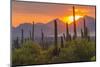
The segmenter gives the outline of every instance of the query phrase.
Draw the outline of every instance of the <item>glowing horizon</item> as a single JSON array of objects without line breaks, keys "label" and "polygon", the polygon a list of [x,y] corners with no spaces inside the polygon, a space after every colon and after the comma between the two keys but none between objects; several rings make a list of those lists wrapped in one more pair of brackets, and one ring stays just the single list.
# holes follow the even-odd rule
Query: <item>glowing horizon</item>
[{"label": "glowing horizon", "polygon": [[[20,24],[27,23],[32,23],[34,21],[36,23],[45,23],[43,24],[50,22],[48,21],[52,21],[52,20],[57,18],[65,22],[71,23],[73,20],[71,19],[73,19],[72,15],[73,17],[72,6],[74,5],[70,5],[56,4],[50,4],[42,3],[38,3],[32,2],[34,3],[23,2],[19,2],[13,1],[12,6],[12,26],[16,27],[20,25]],[[91,6],[75,6],[75,15],[76,19],[74,20],[77,20],[83,16],[87,15],[88,16],[95,18],[95,7]]]},{"label": "glowing horizon", "polygon": [[[65,23],[67,22],[69,24],[73,23],[73,18],[74,18],[71,14],[71,16],[67,16],[62,19]],[[76,15],[75,18],[75,22],[76,21],[83,17],[84,16]]]}]

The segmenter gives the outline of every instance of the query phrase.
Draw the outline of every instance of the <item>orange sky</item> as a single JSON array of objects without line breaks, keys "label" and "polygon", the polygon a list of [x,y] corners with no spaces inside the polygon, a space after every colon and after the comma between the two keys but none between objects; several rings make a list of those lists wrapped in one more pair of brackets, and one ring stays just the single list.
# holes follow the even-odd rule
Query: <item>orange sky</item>
[{"label": "orange sky", "polygon": [[[19,24],[26,23],[32,23],[33,20],[35,23],[47,23],[52,20],[56,18],[63,19],[65,17],[71,16],[72,14],[72,5],[57,4],[52,4],[42,3],[38,3],[34,2],[36,3],[24,2],[17,2],[13,1],[12,4],[12,25],[15,27],[19,25]],[[82,16],[87,15],[95,18],[95,7],[93,6],[75,6],[76,15],[80,15]]]}]

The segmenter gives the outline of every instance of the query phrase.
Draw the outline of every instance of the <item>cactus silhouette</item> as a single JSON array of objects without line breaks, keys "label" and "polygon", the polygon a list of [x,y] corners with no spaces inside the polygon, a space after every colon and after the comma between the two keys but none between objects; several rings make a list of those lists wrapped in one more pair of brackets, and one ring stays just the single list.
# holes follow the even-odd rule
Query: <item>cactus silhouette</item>
[{"label": "cactus silhouette", "polygon": [[41,43],[44,49],[45,46],[44,45],[44,36],[43,29],[41,29]]},{"label": "cactus silhouette", "polygon": [[54,42],[55,48],[53,52],[53,55],[57,56],[59,54],[58,49],[58,41],[57,43],[58,39],[58,35],[57,26],[57,21],[55,19],[54,24]]},{"label": "cactus silhouette", "polygon": [[66,40],[66,37],[64,32],[63,35],[64,40]]},{"label": "cactus silhouette", "polygon": [[34,41],[34,23],[33,21],[32,30],[32,41]]},{"label": "cactus silhouette", "polygon": [[82,28],[81,31],[81,38],[85,37],[84,36]]},{"label": "cactus silhouette", "polygon": [[87,27],[86,28],[86,37],[89,41],[90,40],[89,31]]},{"label": "cactus silhouette", "polygon": [[87,38],[88,34],[88,30],[87,29],[85,17],[83,19],[84,22],[83,23],[84,34],[84,38]]},{"label": "cactus silhouette", "polygon": [[29,38],[31,41],[32,38],[31,29],[29,32]]},{"label": "cactus silhouette", "polygon": [[74,33],[73,38],[75,39],[77,36],[76,26],[75,17],[75,7],[73,5],[73,19],[74,29]]},{"label": "cactus silhouette", "polygon": [[83,25],[84,33],[84,37],[85,39],[87,34],[86,33],[86,28],[85,17],[83,19]]},{"label": "cactus silhouette", "polygon": [[20,47],[19,44],[19,39],[18,36],[14,42],[15,48],[19,48]]},{"label": "cactus silhouette", "polygon": [[83,24],[84,34],[84,38],[88,39],[89,40],[90,39],[89,32],[89,31],[86,25],[86,21],[85,16],[83,19],[84,23]]},{"label": "cactus silhouette", "polygon": [[71,40],[71,35],[70,37],[69,30],[68,23],[66,23],[66,40]]},{"label": "cactus silhouette", "polygon": [[63,37],[61,35],[61,48],[65,48],[64,47]]},{"label": "cactus silhouette", "polygon": [[24,31],[25,30],[21,29],[21,41],[22,45],[24,41]]},{"label": "cactus silhouette", "polygon": [[71,35],[69,33],[69,40],[71,40]]},{"label": "cactus silhouette", "polygon": [[24,41],[25,43],[28,39],[29,38],[24,38]]}]

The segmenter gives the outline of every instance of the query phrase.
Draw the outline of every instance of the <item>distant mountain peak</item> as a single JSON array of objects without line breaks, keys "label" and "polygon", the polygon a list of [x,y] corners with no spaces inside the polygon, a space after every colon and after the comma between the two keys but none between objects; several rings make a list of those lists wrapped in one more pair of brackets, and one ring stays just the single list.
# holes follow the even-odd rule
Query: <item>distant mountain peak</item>
[{"label": "distant mountain peak", "polygon": [[58,18],[54,19],[48,22],[47,24],[52,24],[56,21],[58,24],[64,24],[64,22]]},{"label": "distant mountain peak", "polygon": [[[44,32],[47,37],[47,35],[50,36],[54,34],[54,22],[56,19],[58,26],[57,25],[58,30],[58,34],[64,33],[66,30],[66,24],[58,18],[57,18],[55,19],[54,19],[45,24],[41,23],[43,22],[34,24],[35,26],[35,35],[36,37],[39,36],[37,37],[41,36],[41,28],[44,29],[45,32]],[[26,33],[24,34],[27,38],[29,35],[29,31],[32,30],[32,24],[30,23],[25,23],[21,24],[19,26],[15,27],[12,26],[12,30],[13,36],[12,36],[15,40],[16,36],[19,36],[20,38],[20,33],[22,32],[20,32],[22,28],[24,29]],[[86,18],[86,24],[90,32],[95,32],[95,19],[94,18],[89,16],[85,16]],[[79,22],[77,24],[77,32],[80,32],[80,29],[83,28],[83,18],[85,17],[81,18],[75,22]],[[70,33],[73,33],[73,23],[69,25],[69,29]]]}]

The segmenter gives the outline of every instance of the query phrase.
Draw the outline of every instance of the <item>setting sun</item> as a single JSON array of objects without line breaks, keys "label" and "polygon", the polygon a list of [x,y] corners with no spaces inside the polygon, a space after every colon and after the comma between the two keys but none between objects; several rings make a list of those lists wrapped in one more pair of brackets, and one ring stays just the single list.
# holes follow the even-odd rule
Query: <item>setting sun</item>
[{"label": "setting sun", "polygon": [[[67,16],[69,17],[65,17],[64,16],[63,21],[69,23],[67,24],[71,24],[73,21],[73,16]],[[83,17],[83,16],[76,15],[75,18],[75,20],[77,20]]]}]

